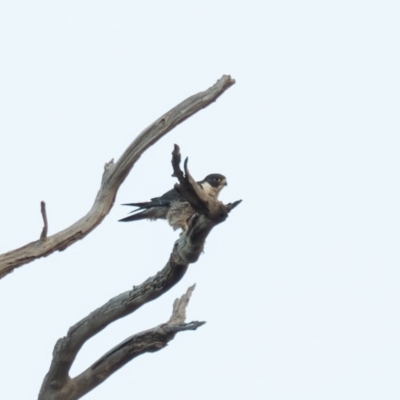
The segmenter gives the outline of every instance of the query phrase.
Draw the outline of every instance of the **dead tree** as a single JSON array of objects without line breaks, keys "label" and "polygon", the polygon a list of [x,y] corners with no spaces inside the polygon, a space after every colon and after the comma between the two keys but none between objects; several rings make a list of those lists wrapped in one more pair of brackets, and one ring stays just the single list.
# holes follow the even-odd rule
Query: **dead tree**
[{"label": "dead tree", "polygon": [[[58,340],[53,351],[53,357],[50,368],[43,382],[39,395],[39,400],[72,400],[80,398],[104,381],[116,371],[134,358],[144,353],[157,351],[165,347],[178,332],[196,329],[205,323],[197,321],[185,323],[185,310],[195,286],[190,287],[185,294],[174,302],[172,315],[168,321],[153,328],[136,334],[128,338],[106,353],[78,376],[70,377],[69,372],[79,351],[87,341],[113,322],[132,313],[142,306],[164,294],[184,276],[190,263],[196,262],[203,251],[205,239],[214,227],[226,219],[230,211],[240,203],[239,201],[225,205],[219,201],[213,201],[206,197],[189,172],[186,158],[183,172],[180,167],[181,157],[179,147],[175,145],[172,160],[173,172],[180,182],[175,187],[196,212],[189,221],[187,230],[181,234],[173,246],[172,252],[164,268],[138,286],[113,298],[70,328],[66,336]],[[51,236],[47,236],[48,226],[45,204],[41,202],[41,209],[44,225],[39,239],[20,248],[0,256],[0,279],[12,272],[18,267],[57,251],[62,251],[84,237],[101,223],[112,207],[118,189],[136,162],[144,151],[177,125],[214,101],[235,82],[228,76],[223,76],[217,83],[207,90],[190,97],[165,114],[142,132],[132,143],[115,164],[111,161],[105,165],[101,186],[91,210],[82,218],[68,228]]]}]

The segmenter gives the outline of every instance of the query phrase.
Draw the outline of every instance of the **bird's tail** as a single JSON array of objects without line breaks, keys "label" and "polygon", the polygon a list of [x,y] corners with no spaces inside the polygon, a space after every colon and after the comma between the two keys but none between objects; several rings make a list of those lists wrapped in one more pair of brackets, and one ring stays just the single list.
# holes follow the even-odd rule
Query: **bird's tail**
[{"label": "bird's tail", "polygon": [[[127,206],[131,206],[138,207],[142,209],[145,209],[149,207],[152,203],[150,202],[142,202],[138,203],[125,203],[121,205]],[[134,212],[138,210],[135,210],[131,212]]]},{"label": "bird's tail", "polygon": [[[141,213],[134,214],[119,220],[121,222],[127,222],[140,220],[148,218],[147,217],[146,213],[141,212]],[[134,210],[137,211],[139,210]]]},{"label": "bird's tail", "polygon": [[130,214],[134,214],[119,220],[125,222],[147,219],[155,220],[160,218],[165,220],[166,216],[167,208],[171,202],[164,200],[160,200],[159,198],[155,198],[148,202],[132,203],[121,204],[124,205],[138,207],[138,208],[130,212]]},{"label": "bird's tail", "polygon": [[142,202],[138,203],[126,203],[121,205],[138,207],[138,208],[130,212],[130,214],[134,214],[119,220],[120,221],[124,222],[135,221],[144,219],[148,218],[148,209],[152,207],[152,203],[150,202]]}]

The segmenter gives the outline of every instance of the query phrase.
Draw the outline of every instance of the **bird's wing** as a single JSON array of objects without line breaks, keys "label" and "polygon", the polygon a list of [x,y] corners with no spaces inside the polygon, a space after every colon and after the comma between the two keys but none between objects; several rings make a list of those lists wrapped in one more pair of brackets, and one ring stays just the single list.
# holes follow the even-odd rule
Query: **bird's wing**
[{"label": "bird's wing", "polygon": [[181,197],[180,195],[174,188],[164,194],[160,197],[153,198],[148,202],[130,203],[122,204],[125,205],[139,207],[129,213],[134,215],[129,216],[122,219],[119,221],[133,221],[143,219],[158,219],[160,218],[165,219],[169,208],[172,202],[180,201]]},{"label": "bird's wing", "polygon": [[161,207],[165,206],[169,206],[173,201],[178,201],[181,199],[181,195],[174,189],[173,189],[162,195],[163,196],[152,198],[149,202],[127,203],[121,205],[123,205],[139,207],[141,209],[147,209],[149,208],[161,206]]}]

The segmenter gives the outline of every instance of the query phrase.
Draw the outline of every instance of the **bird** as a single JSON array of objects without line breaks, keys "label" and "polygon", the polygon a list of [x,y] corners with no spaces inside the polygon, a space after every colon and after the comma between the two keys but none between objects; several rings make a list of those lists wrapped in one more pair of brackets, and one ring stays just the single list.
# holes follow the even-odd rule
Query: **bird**
[{"label": "bird", "polygon": [[[173,188],[161,196],[153,198],[149,202],[129,203],[123,205],[139,207],[131,212],[133,214],[118,221],[124,222],[135,221],[145,219],[155,220],[160,219],[166,219],[174,230],[181,228],[185,232],[188,228],[188,221],[195,211],[192,207],[175,188]],[[207,175],[202,181],[197,182],[200,188],[204,191],[206,196],[212,201],[216,201],[221,190],[227,185],[227,181],[225,175],[215,173]]]}]

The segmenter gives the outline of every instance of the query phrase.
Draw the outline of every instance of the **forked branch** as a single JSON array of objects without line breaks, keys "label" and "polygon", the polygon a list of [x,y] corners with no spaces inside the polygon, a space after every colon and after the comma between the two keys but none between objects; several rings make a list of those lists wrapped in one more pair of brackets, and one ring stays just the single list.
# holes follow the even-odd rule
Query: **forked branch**
[{"label": "forked branch", "polygon": [[[39,400],[75,400],[80,398],[110,377],[115,372],[133,359],[147,352],[155,352],[161,350],[174,338],[177,333],[189,330],[195,330],[199,327],[205,324],[205,322],[193,321],[185,324],[186,314],[186,309],[195,286],[193,284],[181,298],[175,300],[173,308],[173,312],[168,322],[134,335],[128,338],[116,346],[104,355],[87,369],[77,376],[71,379],[68,376],[68,371],[64,368],[63,363],[64,357],[69,355],[64,351],[66,350],[65,343],[78,333],[70,330],[66,338],[60,339],[54,351],[52,366],[43,383],[39,396]],[[93,319],[95,317],[91,314],[87,318]]]}]

